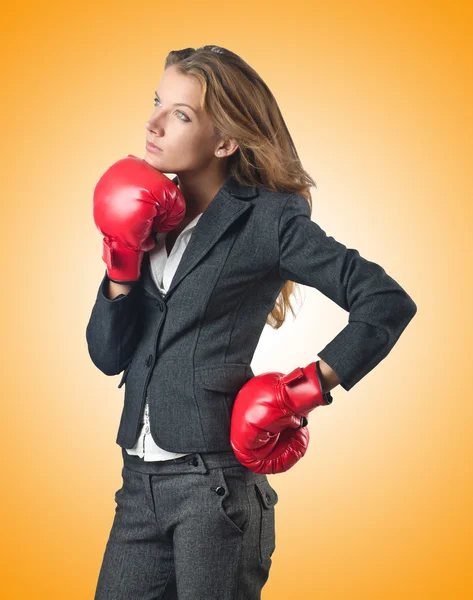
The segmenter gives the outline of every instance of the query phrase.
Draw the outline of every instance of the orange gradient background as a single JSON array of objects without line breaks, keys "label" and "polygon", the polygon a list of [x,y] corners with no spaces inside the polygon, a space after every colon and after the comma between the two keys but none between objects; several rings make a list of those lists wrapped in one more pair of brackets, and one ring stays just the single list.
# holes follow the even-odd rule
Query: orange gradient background
[{"label": "orange gradient background", "polygon": [[[92,599],[115,508],[114,493],[121,485],[121,452],[115,441],[125,388],[117,389],[119,377],[107,377],[91,363],[84,333],[105,267],[101,258],[102,238],[92,219],[92,193],[97,180],[112,163],[128,154],[144,155],[145,123],[153,109],[153,93],[161,77],[165,56],[170,50],[216,43],[236,52],[256,69],[274,93],[305,168],[314,178],[312,218],[329,234],[382,266],[413,298],[419,310],[387,358],[348,392],[336,386],[333,405],[312,414],[308,454],[288,472],[267,477],[280,496],[276,509],[276,548],[263,599],[379,600],[473,598],[472,539],[472,386],[471,382],[472,298],[472,4],[454,2],[219,2],[131,3],[116,1],[77,4],[22,1],[3,6],[2,49],[2,301],[3,430],[2,507],[2,596],[6,598]],[[348,314],[313,288],[303,287],[296,320],[290,315],[280,331],[265,327],[252,364],[255,374],[306,365],[347,324]]]}]

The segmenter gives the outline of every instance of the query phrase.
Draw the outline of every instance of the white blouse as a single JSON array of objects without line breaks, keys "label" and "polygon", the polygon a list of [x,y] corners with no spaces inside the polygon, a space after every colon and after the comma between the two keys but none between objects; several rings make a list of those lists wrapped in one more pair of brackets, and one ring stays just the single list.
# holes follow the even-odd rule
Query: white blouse
[{"label": "white blouse", "polygon": [[[167,232],[156,233],[156,244],[154,248],[149,251],[150,265],[151,274],[154,281],[161,292],[166,293],[186,247],[190,239],[196,224],[203,213],[200,213],[184,228],[177,238],[168,257],[165,242]],[[146,401],[144,415],[144,421],[141,429],[140,434],[134,447],[126,450],[128,454],[137,455],[147,461],[156,461],[167,460],[187,455],[191,453],[177,453],[168,451],[158,446],[152,437],[149,424],[149,405]]]}]

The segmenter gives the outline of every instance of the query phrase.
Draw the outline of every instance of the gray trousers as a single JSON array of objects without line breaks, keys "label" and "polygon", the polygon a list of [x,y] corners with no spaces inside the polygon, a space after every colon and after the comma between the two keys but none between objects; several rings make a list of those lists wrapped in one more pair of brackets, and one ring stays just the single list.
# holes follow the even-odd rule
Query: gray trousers
[{"label": "gray trousers", "polygon": [[243,466],[232,452],[196,453],[170,460],[147,462],[123,450],[122,486],[115,494],[115,516],[103,558],[94,599],[101,600],[260,600],[262,589],[268,578],[275,546],[275,505],[279,498],[265,475],[256,473]]}]

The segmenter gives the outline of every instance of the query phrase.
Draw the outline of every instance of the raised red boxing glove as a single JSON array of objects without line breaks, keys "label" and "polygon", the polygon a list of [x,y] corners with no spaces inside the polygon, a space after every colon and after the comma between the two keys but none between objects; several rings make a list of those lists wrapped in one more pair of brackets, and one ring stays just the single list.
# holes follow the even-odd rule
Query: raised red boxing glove
[{"label": "raised red boxing glove", "polygon": [[252,471],[265,474],[272,474],[287,471],[305,454],[309,442],[308,415],[314,408],[330,404],[332,400],[331,392],[324,392],[321,379],[320,368],[317,360],[304,368],[296,368],[287,375],[277,372],[269,372],[258,375],[247,381],[236,396],[231,417],[231,445],[239,461]]},{"label": "raised red boxing glove", "polygon": [[96,226],[103,235],[103,259],[107,266],[107,273],[110,279],[118,283],[134,283],[140,278],[141,266],[144,252],[152,249],[156,243],[152,232],[163,232],[173,230],[184,217],[186,208],[185,200],[180,190],[171,179],[142,159],[130,154],[112,165],[101,177],[95,187],[93,198],[93,215]]}]

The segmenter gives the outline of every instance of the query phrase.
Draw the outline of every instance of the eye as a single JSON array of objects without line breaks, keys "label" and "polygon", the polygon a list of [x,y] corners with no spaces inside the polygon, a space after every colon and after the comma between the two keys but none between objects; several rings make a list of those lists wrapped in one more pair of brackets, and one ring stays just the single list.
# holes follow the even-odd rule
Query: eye
[{"label": "eye", "polygon": [[[176,112],[181,113],[179,114],[183,115],[184,119],[182,119],[179,117],[180,120],[184,122],[190,122],[190,119],[182,112],[178,110]],[[154,106],[156,106],[156,102],[160,102],[158,97],[156,96],[155,95],[153,102]]]}]

